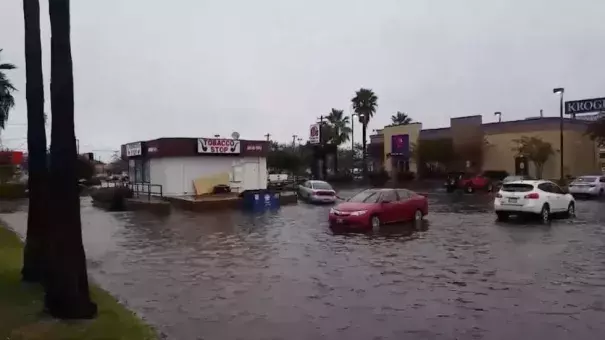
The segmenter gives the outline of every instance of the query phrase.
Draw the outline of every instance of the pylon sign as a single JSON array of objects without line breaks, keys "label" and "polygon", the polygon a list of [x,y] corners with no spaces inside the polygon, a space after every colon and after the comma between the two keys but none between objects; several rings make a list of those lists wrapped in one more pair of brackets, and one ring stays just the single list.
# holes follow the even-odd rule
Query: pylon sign
[{"label": "pylon sign", "polygon": [[310,126],[309,139],[309,143],[314,144],[319,144],[321,140],[321,132],[320,125],[318,122],[317,124],[313,124]]}]

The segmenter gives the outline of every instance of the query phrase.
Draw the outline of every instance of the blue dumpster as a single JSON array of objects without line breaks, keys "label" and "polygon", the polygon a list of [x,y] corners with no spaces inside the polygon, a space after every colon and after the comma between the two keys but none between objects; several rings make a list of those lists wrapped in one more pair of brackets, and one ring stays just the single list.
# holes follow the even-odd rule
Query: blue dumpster
[{"label": "blue dumpster", "polygon": [[243,198],[242,205],[245,210],[259,211],[263,211],[273,209],[278,209],[280,206],[280,198],[279,193],[268,191],[270,190],[249,190],[243,193]]}]

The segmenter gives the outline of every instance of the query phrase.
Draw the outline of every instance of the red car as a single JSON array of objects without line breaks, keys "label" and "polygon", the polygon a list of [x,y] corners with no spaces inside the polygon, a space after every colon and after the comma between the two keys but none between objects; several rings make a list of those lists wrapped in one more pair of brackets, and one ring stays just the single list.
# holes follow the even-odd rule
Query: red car
[{"label": "red car", "polygon": [[448,174],[448,177],[444,185],[446,186],[447,192],[452,192],[458,189],[463,189],[466,193],[471,193],[477,190],[484,190],[489,192],[493,190],[491,181],[488,177],[481,175],[477,175],[469,174],[462,172],[453,172]]},{"label": "red car", "polygon": [[359,193],[342,203],[331,209],[329,215],[329,221],[331,226],[338,226],[369,229],[378,227],[383,224],[419,220],[428,214],[428,202],[426,197],[406,189],[368,189]]}]

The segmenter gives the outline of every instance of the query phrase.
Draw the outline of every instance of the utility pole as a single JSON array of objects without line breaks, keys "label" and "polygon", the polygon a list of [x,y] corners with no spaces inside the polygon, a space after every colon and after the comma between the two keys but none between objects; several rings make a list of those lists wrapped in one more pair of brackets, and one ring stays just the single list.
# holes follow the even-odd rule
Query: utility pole
[{"label": "utility pole", "polygon": [[324,118],[325,118],[322,114],[319,118],[320,143],[321,157],[322,163],[321,172],[322,178],[320,178],[326,180],[327,174],[326,153],[325,146],[326,140],[325,142],[324,129]]},{"label": "utility pole", "polygon": [[263,136],[265,136],[267,141],[270,141],[270,138],[271,134],[267,133],[267,134]]},{"label": "utility pole", "polygon": [[296,141],[298,137],[298,135],[294,135],[296,134],[292,135],[292,146],[295,147],[296,145]]}]

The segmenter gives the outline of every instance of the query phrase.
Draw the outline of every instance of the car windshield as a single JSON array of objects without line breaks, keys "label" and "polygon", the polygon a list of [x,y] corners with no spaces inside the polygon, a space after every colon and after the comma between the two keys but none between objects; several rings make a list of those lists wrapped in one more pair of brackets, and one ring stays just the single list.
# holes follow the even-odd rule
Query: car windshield
[{"label": "car windshield", "polygon": [[348,200],[349,202],[362,203],[376,203],[378,199],[379,195],[378,196],[378,191],[372,190],[367,190],[359,193],[352,197]]},{"label": "car windshield", "polygon": [[597,181],[598,177],[594,176],[584,176],[575,179],[574,182],[585,183],[591,183]]},{"label": "car windshield", "polygon": [[333,188],[328,183],[324,182],[312,182],[311,184],[313,189],[326,190],[332,190]]},{"label": "car windshield", "polygon": [[503,185],[501,190],[507,192],[528,192],[534,189],[534,186],[530,184],[518,183],[512,183],[508,184]]}]

